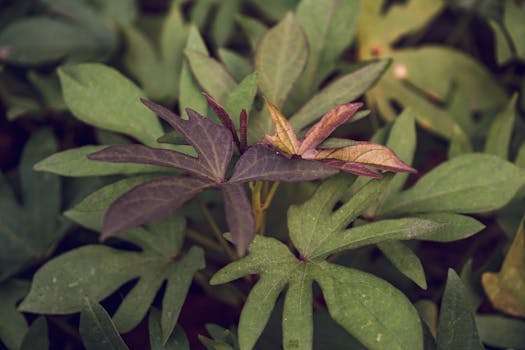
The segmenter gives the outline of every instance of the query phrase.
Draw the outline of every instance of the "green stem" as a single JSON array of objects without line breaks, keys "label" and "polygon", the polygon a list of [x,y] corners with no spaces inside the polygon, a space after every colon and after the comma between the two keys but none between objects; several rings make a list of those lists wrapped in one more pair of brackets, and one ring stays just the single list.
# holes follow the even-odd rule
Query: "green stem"
[{"label": "green stem", "polygon": [[222,254],[224,251],[222,247],[215,241],[203,235],[198,232],[191,229],[187,229],[186,232],[186,237],[202,246],[206,248]]},{"label": "green stem", "polygon": [[210,226],[215,237],[221,246],[225,254],[232,260],[236,260],[237,258],[236,253],[229,247],[228,243],[223,236],[221,231],[218,225],[204,202],[198,197],[198,203],[201,210],[206,220]]}]

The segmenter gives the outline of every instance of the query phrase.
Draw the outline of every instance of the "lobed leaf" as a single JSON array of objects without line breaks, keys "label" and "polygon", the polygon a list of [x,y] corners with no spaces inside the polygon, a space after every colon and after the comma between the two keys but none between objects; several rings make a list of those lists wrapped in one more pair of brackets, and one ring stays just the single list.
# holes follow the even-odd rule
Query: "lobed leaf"
[{"label": "lobed leaf", "polygon": [[226,215],[226,219],[231,231],[233,241],[239,255],[243,256],[245,252],[255,235],[255,221],[252,212],[252,207],[242,184],[238,183],[231,184],[227,184],[221,187],[224,200],[224,208]]},{"label": "lobed leaf", "polygon": [[404,243],[397,241],[378,242],[378,247],[388,260],[401,272],[420,287],[423,289],[427,289],[427,284],[423,267],[421,262],[417,255],[408,247]]},{"label": "lobed leaf", "polygon": [[208,168],[218,182],[222,182],[229,162],[232,155],[232,133],[226,128],[216,124],[210,120],[200,115],[196,112],[190,109],[187,110],[188,120],[181,119],[166,108],[149,101],[143,100],[143,103],[183,135],[186,140],[194,147],[198,155],[199,160]]},{"label": "lobed leaf", "polygon": [[174,168],[187,171],[202,178],[214,181],[216,177],[205,164],[198,159],[186,155],[182,153],[170,150],[154,148],[136,144],[130,144],[128,145],[115,145],[106,147],[94,153],[89,154],[88,157],[91,160],[113,163],[129,163],[146,164],[161,167]]},{"label": "lobed leaf", "polygon": [[104,217],[104,227],[101,235],[101,239],[105,239],[121,231],[154,221],[164,217],[171,213],[183,204],[205,189],[214,185],[211,181],[194,178],[178,177],[170,176],[150,180],[140,184],[124,194],[111,204]]},{"label": "lobed leaf", "polygon": [[247,150],[236,163],[233,174],[229,181],[231,183],[244,182],[257,180],[294,182],[301,181],[308,181],[325,178],[336,174],[338,170],[329,168],[318,163],[297,158],[287,159],[265,146],[260,144],[256,144]]},{"label": "lobed leaf", "polygon": [[169,337],[169,338],[165,343],[162,335],[161,322],[161,312],[152,306],[148,319],[149,338],[150,342],[151,350],[190,350],[188,340],[185,334],[183,329],[179,326],[176,327],[174,331]]},{"label": "lobed leaf", "polygon": [[298,140],[293,128],[275,105],[274,105],[266,99],[265,100],[266,105],[270,113],[274,126],[274,135],[270,136],[266,134],[266,139],[277,149],[281,150],[286,155],[290,156],[295,155],[300,155],[299,148],[301,144]]}]

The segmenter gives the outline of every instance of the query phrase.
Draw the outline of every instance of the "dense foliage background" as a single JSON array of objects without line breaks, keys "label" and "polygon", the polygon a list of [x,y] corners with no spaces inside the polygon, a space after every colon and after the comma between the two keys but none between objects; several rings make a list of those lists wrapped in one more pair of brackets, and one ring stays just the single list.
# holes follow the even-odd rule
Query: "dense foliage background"
[{"label": "dense foliage background", "polygon": [[[239,349],[315,348],[320,349],[482,349],[525,349],[525,231],[523,225],[525,200],[525,2],[514,0],[383,1],[379,0],[150,0],[3,0],[0,9],[0,349]],[[324,148],[354,145],[341,139],[370,140],[390,147],[419,173],[388,175],[382,181],[342,174],[328,180],[272,183],[282,178],[245,176],[243,183],[253,209],[257,236],[247,257],[240,258],[225,232],[231,231],[238,252],[245,253],[236,240],[241,230],[225,217],[220,191],[195,191],[194,198],[167,218],[116,235],[99,243],[104,214],[115,198],[159,175],[180,175],[179,170],[147,164],[98,162],[85,157],[110,145],[138,143],[195,156],[195,143],[163,123],[141,104],[140,98],[152,100],[186,119],[187,106],[216,123],[220,121],[202,91],[224,107],[236,129],[243,129],[242,108],[248,113],[247,143],[252,146],[274,130],[263,96],[280,109],[300,137],[328,110],[353,100],[365,103],[361,111],[336,131]],[[303,277],[314,287],[305,287],[297,276],[298,261],[305,265]],[[259,163],[282,162],[253,150]],[[312,300],[313,311],[296,300]],[[369,331],[364,330],[369,319],[377,319]],[[233,154],[232,163],[240,164],[239,153]],[[231,176],[233,165],[219,174]]]}]

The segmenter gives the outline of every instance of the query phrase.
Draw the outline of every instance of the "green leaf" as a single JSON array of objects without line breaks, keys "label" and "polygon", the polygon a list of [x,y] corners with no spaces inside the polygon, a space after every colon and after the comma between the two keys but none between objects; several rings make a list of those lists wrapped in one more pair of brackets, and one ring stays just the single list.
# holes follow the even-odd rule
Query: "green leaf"
[{"label": "green leaf", "polygon": [[119,334],[109,315],[99,303],[93,302],[89,297],[84,297],[85,303],[81,313],[79,329],[84,345],[87,350],[103,350],[107,349],[114,350],[127,350],[128,348]]},{"label": "green leaf", "polygon": [[[187,58],[184,59],[182,64],[179,85],[179,112],[181,116],[185,115],[185,109],[189,107],[196,111],[202,115],[207,115],[208,105],[206,100],[202,94],[202,90],[192,72]],[[187,41],[185,46],[186,50],[192,50],[208,56],[208,51],[204,42],[198,30],[195,26],[190,26],[188,33]]]},{"label": "green leaf", "polygon": [[54,137],[49,130],[43,129],[33,135],[24,148],[20,165],[20,177],[23,205],[18,204],[10,187],[0,174],[0,191],[1,195],[0,206],[0,280],[3,280],[31,264],[48,255],[56,242],[63,234],[68,225],[59,218],[61,202],[61,187],[59,178],[54,175],[33,172],[33,164],[56,151],[57,147]]},{"label": "green leaf", "polygon": [[437,348],[440,350],[459,349],[472,350],[480,350],[484,349],[479,338],[470,302],[460,279],[452,269],[449,269],[446,287],[444,293],[440,311],[440,317],[438,326],[437,341]]},{"label": "green leaf", "polygon": [[161,311],[155,308],[151,308],[148,320],[149,330],[149,335],[151,350],[189,350],[189,344],[183,329],[179,326],[176,327],[174,331],[165,343],[162,335],[161,322]]},{"label": "green leaf", "polygon": [[237,84],[231,75],[227,71],[223,65],[219,62],[205,54],[191,50],[186,50],[185,53],[194,75],[202,88],[220,104],[225,104],[229,95]]},{"label": "green leaf", "polygon": [[[121,234],[120,238],[128,241],[142,248],[141,252],[124,251],[100,245],[88,245],[68,252],[48,262],[35,275],[30,293],[18,308],[27,312],[51,314],[67,314],[81,311],[86,296],[94,301],[102,300],[128,281],[138,279],[137,283],[123,300],[113,318],[119,331],[124,332],[131,330],[143,319],[163,282],[167,279],[167,286],[163,301],[162,330],[164,342],[166,342],[174,329],[180,310],[195,272],[204,267],[203,250],[195,246],[182,256],[180,252],[182,236],[185,229],[184,220],[177,216],[172,216],[149,227],[133,229]],[[92,262],[86,266],[85,261]]]},{"label": "green leaf", "polygon": [[353,0],[340,2],[342,1],[331,0],[322,2],[312,0],[300,1],[296,12],[297,20],[301,25],[304,30],[308,42],[309,54],[308,62],[305,70],[297,84],[297,86],[294,90],[300,91],[300,99],[303,101],[314,93],[325,78],[335,69],[336,63],[345,48],[352,42],[356,28],[359,12],[359,1]]},{"label": "green leaf", "polygon": [[258,75],[259,88],[265,97],[278,107],[282,107],[283,103],[295,82],[300,76],[307,62],[308,48],[308,44],[304,33],[300,25],[295,19],[292,13],[288,13],[284,19],[277,25],[265,33],[259,42],[255,54],[255,70]]},{"label": "green leaf", "polygon": [[496,156],[485,154],[467,154],[459,156],[440,165],[425,175],[411,188],[394,196],[386,203],[383,211],[383,215],[397,215],[403,213],[411,213],[435,211],[450,211],[466,213],[477,213],[495,210],[505,205],[525,182],[525,175],[522,170],[510,163]]},{"label": "green leaf", "polygon": [[491,24],[495,34],[497,59],[500,64],[506,63],[510,60],[515,59],[525,60],[525,43],[522,41],[525,34],[525,26],[523,23],[523,17],[525,14],[525,7],[520,3],[513,0],[506,0],[504,3],[503,25],[492,20]]},{"label": "green leaf", "polygon": [[84,227],[97,231],[101,231],[103,226],[103,219],[105,213],[113,201],[137,185],[152,178],[144,175],[137,177],[133,177],[121,180],[106,186],[94,192],[85,198],[79,203],[67,211],[63,214],[68,218]]},{"label": "green leaf", "polygon": [[294,114],[290,118],[290,122],[295,130],[299,131],[318,119],[327,111],[338,105],[354,100],[361,95],[376,82],[390,64],[389,60],[370,61],[367,65],[339,78],[321,90],[314,96]]},{"label": "green leaf", "polygon": [[421,261],[414,252],[403,243],[398,241],[391,241],[387,242],[382,242],[378,244],[378,247],[388,260],[392,262],[395,267],[406,276],[423,289],[427,289],[427,285],[423,268]]},{"label": "green leaf", "polygon": [[227,50],[229,49],[219,48],[218,50],[218,54],[221,60],[230,74],[238,81],[240,81],[248,75],[253,72],[253,68],[251,62],[246,58],[233,51]]},{"label": "green leaf", "polygon": [[30,286],[26,281],[13,279],[6,282],[0,283],[0,340],[6,345],[8,349],[19,349],[22,343],[24,334],[26,334],[28,327],[24,316],[18,312],[16,305],[26,294]]},{"label": "green leaf", "polygon": [[61,60],[71,61],[90,60],[94,61],[107,59],[116,46],[116,33],[104,22],[105,21],[82,1],[73,1],[76,13],[70,13],[66,16],[57,15],[53,16],[38,15],[19,19],[11,23],[0,32],[0,43],[1,59],[13,63],[21,65],[33,65],[54,62]]},{"label": "green leaf", "polygon": [[495,315],[476,315],[475,319],[480,336],[484,343],[488,345],[500,348],[512,348],[516,349],[523,348],[523,344],[525,344],[525,323],[521,320],[508,318]]},{"label": "green leaf", "polygon": [[266,25],[257,19],[237,14],[236,19],[237,22],[242,29],[242,33],[247,36],[252,50],[255,50],[260,39],[268,29]]},{"label": "green leaf", "polygon": [[207,350],[238,350],[236,335],[231,331],[214,324],[206,324],[205,327],[207,331],[212,337],[211,339],[201,335],[199,335],[199,339],[204,346],[205,346]]},{"label": "green leaf", "polygon": [[257,93],[257,77],[256,73],[252,73],[243,79],[231,92],[228,97],[225,107],[229,113],[237,129],[239,126],[239,117],[243,108],[249,113],[256,95]]},{"label": "green leaf", "polygon": [[21,345],[19,350],[45,350],[49,349],[49,345],[48,332],[47,322],[45,317],[39,317],[32,323],[24,337]]},{"label": "green leaf", "polygon": [[496,115],[491,125],[486,139],[484,152],[487,153],[497,155],[504,159],[508,159],[508,154],[513,128],[515,117],[515,113],[518,94],[514,94],[505,109]]},{"label": "green leaf", "polygon": [[111,163],[95,161],[88,159],[87,155],[97,152],[108,146],[84,146],[56,153],[36,163],[34,167],[35,171],[43,171],[65,176],[79,177],[84,176],[94,176],[113,175],[120,174],[125,175],[158,172],[165,172],[170,170],[168,168],[143,164],[121,163]]},{"label": "green leaf", "polygon": [[72,66],[63,66],[58,70],[65,101],[72,113],[79,119],[96,127],[129,135],[150,146],[158,145],[156,139],[164,134],[160,123],[156,116],[142,104],[140,100],[144,95],[139,88],[115,69],[99,64],[86,63]]},{"label": "green leaf", "polygon": [[218,3],[217,2],[217,7],[214,12],[213,20],[211,28],[211,36],[216,47],[220,47],[225,45],[231,34],[234,28],[235,22],[234,15],[239,12],[241,1],[239,0],[224,0]]},{"label": "green leaf", "polygon": [[[396,119],[391,128],[386,146],[393,150],[399,158],[407,164],[411,165],[413,160],[417,142],[416,138],[415,119],[415,115],[412,109],[407,108]],[[405,173],[396,173],[385,189],[381,193],[373,204],[366,210],[365,215],[371,217],[377,217],[381,215],[382,208],[389,197],[396,193],[400,192],[410,174]]]},{"label": "green leaf", "polygon": [[495,308],[511,315],[521,317],[525,317],[525,296],[523,292],[525,285],[525,219],[522,218],[522,221],[511,245],[506,255],[499,273],[487,272],[482,275],[482,283],[485,291],[489,299]]},{"label": "green leaf", "polygon": [[[250,255],[227,266],[215,274],[210,282],[214,284],[225,283],[248,274],[256,273],[260,275],[259,282],[252,288],[241,314],[239,325],[239,339],[240,349],[252,349],[267,322],[277,298],[283,288],[288,285],[287,294],[283,314],[283,349],[291,349],[295,348],[308,349],[312,347],[313,326],[312,319],[312,281],[319,283],[333,318],[362,343],[371,349],[400,349],[404,348],[418,349],[422,348],[422,334],[417,313],[403,294],[384,281],[366,273],[316,260],[311,260],[306,256],[303,261],[295,258],[284,244],[272,238],[257,236],[250,247]],[[387,309],[397,310],[395,312],[383,312]],[[361,326],[367,324],[366,328]]]},{"label": "green leaf", "polygon": [[370,349],[422,349],[423,344],[421,324],[417,312],[408,299],[398,290],[385,281],[367,273],[323,262],[316,266],[314,275],[322,290],[330,313],[333,318],[364,345]]},{"label": "green leaf", "polygon": [[110,2],[102,0],[92,0],[92,3],[104,14],[108,17],[117,21],[123,24],[128,24],[132,22],[136,19],[138,10],[136,2],[132,0],[122,0],[110,1]]}]

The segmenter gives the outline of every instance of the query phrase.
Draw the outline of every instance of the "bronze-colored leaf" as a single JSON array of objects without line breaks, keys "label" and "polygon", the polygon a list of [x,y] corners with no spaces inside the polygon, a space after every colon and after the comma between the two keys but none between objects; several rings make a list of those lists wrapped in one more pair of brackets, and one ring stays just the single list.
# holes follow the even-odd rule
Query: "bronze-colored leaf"
[{"label": "bronze-colored leaf", "polygon": [[272,136],[266,135],[266,139],[276,148],[287,155],[298,155],[298,152],[300,144],[294,131],[293,128],[288,121],[282,114],[277,107],[270,102],[265,98],[266,105],[269,111],[273,121],[275,130],[275,134]]}]

